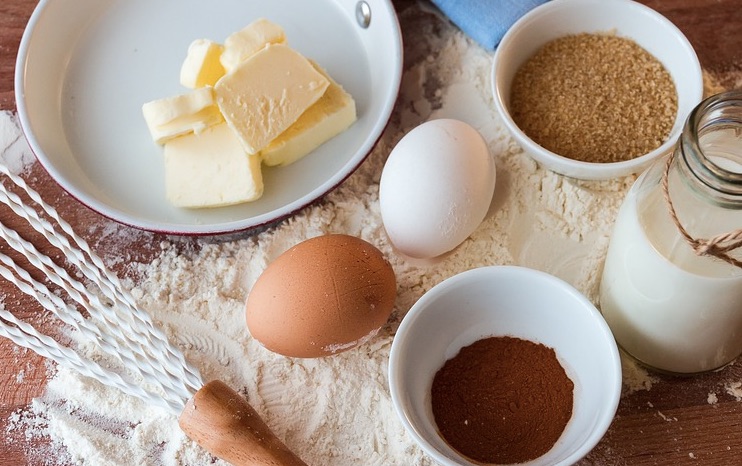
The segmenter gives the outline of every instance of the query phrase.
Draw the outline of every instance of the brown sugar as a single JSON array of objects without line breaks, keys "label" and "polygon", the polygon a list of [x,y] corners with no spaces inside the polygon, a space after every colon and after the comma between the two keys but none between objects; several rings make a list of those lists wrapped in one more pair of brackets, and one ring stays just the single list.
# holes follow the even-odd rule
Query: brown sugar
[{"label": "brown sugar", "polygon": [[586,162],[615,162],[629,160],[656,149],[667,139],[675,121],[678,105],[677,91],[671,76],[657,58],[629,39],[610,34],[581,33],[562,37],[548,42],[523,64],[516,74],[512,84],[510,110],[514,121],[525,134],[541,146],[562,156]]}]

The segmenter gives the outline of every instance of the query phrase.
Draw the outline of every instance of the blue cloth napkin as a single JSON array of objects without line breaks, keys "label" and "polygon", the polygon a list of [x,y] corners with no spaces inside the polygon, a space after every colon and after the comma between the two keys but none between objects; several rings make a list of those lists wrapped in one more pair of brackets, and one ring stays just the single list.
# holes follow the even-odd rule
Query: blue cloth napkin
[{"label": "blue cloth napkin", "polygon": [[499,43],[503,36],[513,23],[530,10],[546,2],[548,0],[432,0],[432,3],[438,7],[453,23],[474,40],[487,49],[494,49]]}]

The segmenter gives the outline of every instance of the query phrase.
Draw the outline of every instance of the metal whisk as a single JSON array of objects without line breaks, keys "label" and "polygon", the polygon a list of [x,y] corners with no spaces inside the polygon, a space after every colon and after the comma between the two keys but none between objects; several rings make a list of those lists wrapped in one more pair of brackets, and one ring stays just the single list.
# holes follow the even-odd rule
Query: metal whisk
[{"label": "metal whisk", "polygon": [[[181,352],[169,343],[163,332],[154,325],[150,316],[136,305],[135,300],[71,226],[22,179],[0,163],[0,173],[5,176],[0,186],[0,200],[63,254],[69,264],[77,269],[91,286],[86,287],[0,220],[0,235],[8,245],[21,254],[52,283],[64,292],[76,305],[66,302],[6,254],[0,253],[0,275],[37,301],[58,320],[76,330],[84,340],[96,344],[101,351],[118,359],[123,370],[115,371],[83,357],[73,349],[42,333],[7,310],[0,308],[0,335],[43,356],[142,400],[151,405],[163,407],[179,417],[179,424],[187,436],[216,456],[236,465],[306,465],[273,434],[246,400],[221,381],[212,381],[204,385],[198,370],[189,364]],[[32,202],[47,215],[42,216],[4,185],[8,179],[24,191]]]}]

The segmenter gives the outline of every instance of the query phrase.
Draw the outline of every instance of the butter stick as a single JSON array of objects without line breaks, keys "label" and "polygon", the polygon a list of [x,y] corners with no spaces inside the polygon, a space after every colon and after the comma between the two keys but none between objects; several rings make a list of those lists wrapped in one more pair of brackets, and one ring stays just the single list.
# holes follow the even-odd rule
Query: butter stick
[{"label": "butter stick", "polygon": [[191,133],[198,133],[213,125],[223,122],[223,118],[214,98],[213,89],[209,87],[204,87],[188,93],[147,102],[142,107],[143,115],[151,135],[156,143],[163,144],[171,139]]},{"label": "butter stick", "polygon": [[261,151],[262,160],[268,166],[285,166],[293,163],[312,151],[328,140],[344,131],[354,123],[357,118],[355,100],[315,62],[311,62],[317,71],[321,72],[331,83],[321,98],[301,115],[298,120],[269,144],[266,148]]},{"label": "butter stick", "polygon": [[168,141],[164,147],[166,192],[168,200],[177,207],[198,208],[223,206],[256,200],[263,195],[263,185],[260,156],[256,154],[247,154],[233,132],[224,122],[197,134],[191,134]]},{"label": "butter stick", "polygon": [[257,153],[295,122],[303,113],[323,95],[330,84],[329,80],[314,68],[306,58],[288,46],[278,44],[265,47],[218,81],[214,88],[217,104],[230,127],[235,131],[248,153]]},{"label": "butter stick", "polygon": [[225,74],[225,70],[220,61],[220,57],[224,48],[223,46],[207,39],[197,39],[191,43],[188,49],[186,58],[181,66],[180,77],[180,82],[183,86],[194,89],[206,86],[212,86]]},{"label": "butter stick", "polygon": [[220,57],[221,64],[226,72],[230,72],[236,68],[242,63],[267,45],[272,44],[284,44],[286,41],[285,32],[280,26],[264,18],[259,18],[240,30],[229,35],[224,42],[224,49]]}]

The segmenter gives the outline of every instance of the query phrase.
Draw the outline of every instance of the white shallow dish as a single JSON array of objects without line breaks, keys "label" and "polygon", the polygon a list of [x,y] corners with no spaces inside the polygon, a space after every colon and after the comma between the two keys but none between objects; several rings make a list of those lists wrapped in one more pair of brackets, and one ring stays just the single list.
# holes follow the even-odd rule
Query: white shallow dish
[{"label": "white shallow dish", "polygon": [[402,320],[392,344],[389,363],[389,384],[393,405],[406,430],[435,461],[444,466],[477,466],[450,447],[438,431],[432,411],[430,390],[435,373],[463,347],[490,336],[512,336],[540,343],[552,348],[574,384],[573,414],[562,435],[553,448],[541,457],[523,464],[530,466],[562,466],[571,465],[586,455],[601,439],[613,420],[621,395],[622,373],[619,352],[611,331],[602,316],[589,300],[567,283],[544,272],[519,266],[490,266],[473,269],[454,276],[440,283],[424,294],[412,307]]},{"label": "white shallow dish", "polygon": [[[113,220],[142,229],[173,234],[215,234],[245,230],[283,219],[334,189],[366,159],[387,124],[398,93],[402,69],[402,43],[399,25],[392,3],[387,0],[319,0],[305,3],[289,0],[156,0],[77,0],[70,2],[42,0],[34,11],[22,39],[17,62],[15,81],[17,107],[23,131],[41,164],[66,191],[86,205]],[[291,166],[264,169],[265,194],[258,201],[229,207],[193,210],[174,208],[165,198],[162,148],[153,143],[141,113],[142,103],[186,92],[179,82],[179,72],[189,44],[196,38],[207,38],[219,42],[261,16],[284,27],[290,45],[322,66],[356,99],[358,120],[352,127]],[[359,3],[369,6],[371,21],[365,28],[359,19]]]},{"label": "white shallow dish", "polygon": [[[655,160],[670,153],[674,147],[689,113],[703,98],[703,77],[701,67],[693,47],[685,36],[672,22],[656,11],[640,3],[630,0],[552,0],[535,8],[519,19],[505,34],[495,53],[492,70],[492,86],[496,110],[511,133],[527,154],[547,168],[558,173],[578,179],[597,180],[619,177],[641,172]],[[509,114],[511,83],[521,65],[549,41],[571,34],[610,32],[631,39],[655,57],[662,63],[674,80],[678,96],[678,111],[669,136],[661,146],[650,152],[629,160],[611,163],[595,163],[579,161],[565,157],[543,148],[525,134],[515,123]]]}]

